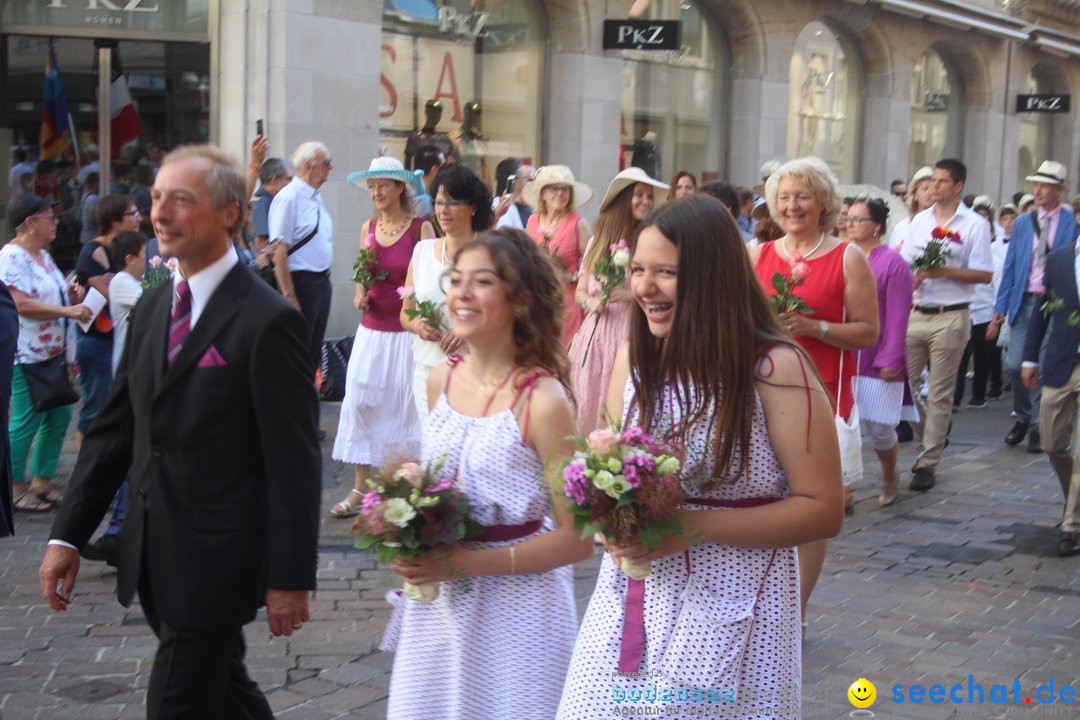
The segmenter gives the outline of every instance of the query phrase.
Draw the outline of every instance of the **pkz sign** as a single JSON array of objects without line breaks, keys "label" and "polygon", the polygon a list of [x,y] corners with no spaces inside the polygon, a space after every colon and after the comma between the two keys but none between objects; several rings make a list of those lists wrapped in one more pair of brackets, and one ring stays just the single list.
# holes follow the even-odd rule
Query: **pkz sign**
[{"label": "pkz sign", "polygon": [[[88,30],[95,36],[105,37],[112,36],[134,39],[152,36],[167,39],[171,35],[184,40],[208,39],[209,25],[209,0],[8,0],[0,3],[0,29],[9,32],[33,34],[63,34],[63,30],[74,30],[73,34],[85,34]],[[207,37],[198,39],[195,34]]]},{"label": "pkz sign", "polygon": [[661,20],[605,20],[603,24],[603,49],[646,50],[678,50],[681,45],[681,21]]},{"label": "pkz sign", "polygon": [[1022,94],[1017,96],[1016,112],[1021,113],[1065,113],[1070,112],[1071,102],[1071,95],[1065,94]]}]

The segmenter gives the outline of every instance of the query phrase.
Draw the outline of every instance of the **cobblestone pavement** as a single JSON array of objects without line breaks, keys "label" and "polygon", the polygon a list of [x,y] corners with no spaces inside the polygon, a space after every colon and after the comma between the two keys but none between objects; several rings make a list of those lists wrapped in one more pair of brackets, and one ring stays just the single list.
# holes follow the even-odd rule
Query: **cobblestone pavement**
[{"label": "cobblestone pavement", "polygon": [[[857,512],[834,543],[811,606],[808,635],[804,647],[804,717],[848,718],[847,687],[864,676],[878,686],[877,717],[901,718],[982,717],[1077,717],[1080,711],[1060,704],[1039,707],[1033,692],[1042,683],[1079,686],[1080,662],[1076,650],[1080,633],[1080,558],[1060,559],[1055,555],[1062,498],[1044,457],[1004,446],[1001,440],[1011,425],[1008,400],[959,414],[933,491],[919,496],[904,490],[896,506],[877,508],[878,464],[869,446],[864,451],[868,477],[856,492]],[[18,514],[16,538],[0,540],[0,716],[1,720],[140,718],[155,641],[137,607],[121,609],[114,597],[115,574],[99,564],[84,562],[70,611],[53,615],[40,599],[36,573],[51,518]],[[327,518],[322,528],[319,582],[311,621],[293,638],[270,639],[264,619],[247,626],[248,665],[282,720],[374,719],[384,717],[391,657],[375,650],[388,612],[383,597],[398,581],[367,554],[352,550],[346,521]],[[965,683],[961,696],[967,704],[969,675],[989,693],[993,684],[1009,685],[1009,705],[891,703],[893,685]],[[351,469],[329,460],[330,442],[325,443],[324,507],[340,499],[352,476]],[[598,553],[577,568],[577,595],[584,608],[600,558]],[[58,477],[67,478],[75,454],[69,437]],[[322,423],[333,435],[338,406],[325,404]],[[916,444],[902,445],[901,468],[910,467]],[[1013,680],[1020,681],[1019,704],[1012,702]]]}]

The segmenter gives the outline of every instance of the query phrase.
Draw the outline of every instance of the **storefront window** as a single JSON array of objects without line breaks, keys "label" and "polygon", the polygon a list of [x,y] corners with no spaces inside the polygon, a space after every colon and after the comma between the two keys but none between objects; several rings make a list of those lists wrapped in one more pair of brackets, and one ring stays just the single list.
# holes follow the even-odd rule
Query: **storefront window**
[{"label": "storefront window", "polygon": [[908,161],[908,178],[919,168],[933,163],[944,157],[958,157],[960,153],[960,132],[962,125],[962,86],[957,75],[937,52],[927,48],[913,69],[911,97],[912,114]]},{"label": "storefront window", "polygon": [[680,20],[682,24],[682,47],[677,51],[623,51],[623,94],[621,127],[622,167],[637,164],[659,179],[667,181],[678,171],[687,170],[704,180],[714,179],[726,168],[725,146],[726,126],[720,104],[722,93],[719,83],[725,74],[719,66],[727,56],[723,39],[711,19],[697,8],[698,3],[685,0],[654,0],[649,7],[648,19]]},{"label": "storefront window", "polygon": [[[1051,158],[1051,140],[1053,132],[1053,115],[1046,113],[1020,113],[1017,174],[1017,188],[1029,187],[1030,183],[1024,179],[1033,173],[1041,162]],[[1038,74],[1034,71],[1026,76],[1021,94],[1037,94],[1051,92],[1047,83],[1042,82]]]},{"label": "storefront window", "polygon": [[861,80],[857,60],[847,44],[824,23],[815,21],[807,25],[798,36],[790,64],[790,85],[787,154],[791,157],[818,156],[828,163],[841,181],[849,183],[856,181],[861,117]]},{"label": "storefront window", "polygon": [[413,153],[425,144],[444,146],[452,156],[478,172],[491,186],[496,164],[505,157],[519,157],[532,161],[540,156],[541,69],[546,35],[542,4],[531,0],[507,0],[497,3],[454,0],[437,3],[427,0],[385,0],[382,46],[380,114],[380,138],[383,151],[411,163]]}]

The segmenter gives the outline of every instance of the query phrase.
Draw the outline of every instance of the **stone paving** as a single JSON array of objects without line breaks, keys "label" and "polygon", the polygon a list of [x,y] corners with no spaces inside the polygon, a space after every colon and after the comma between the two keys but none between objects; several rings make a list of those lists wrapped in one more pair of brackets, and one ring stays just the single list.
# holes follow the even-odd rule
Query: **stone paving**
[{"label": "stone paving", "polygon": [[[1078,717],[1080,712],[1060,703],[1040,706],[1032,692],[1043,683],[1080,687],[1080,573],[1080,558],[1062,559],[1055,556],[1061,492],[1044,457],[1004,446],[1000,440],[1011,425],[1007,401],[960,413],[933,491],[920,496],[904,490],[896,506],[877,508],[878,464],[869,446],[863,451],[868,475],[856,492],[857,512],[834,542],[811,607],[804,657],[804,718],[844,718],[853,710],[845,693],[854,680],[864,676],[878,686],[877,716],[893,718],[988,717]],[[55,615],[41,602],[36,574],[51,518],[18,514],[16,537],[0,540],[0,720],[140,718],[155,641],[137,607],[121,609],[114,597],[115,574],[100,564],[83,562],[71,610]],[[271,639],[263,619],[246,627],[249,667],[282,720],[376,719],[384,717],[391,657],[376,650],[388,612],[383,595],[398,584],[397,578],[350,545],[348,521],[326,518],[322,529],[319,580],[311,621],[294,637]],[[891,703],[893,685],[965,684],[961,694],[966,704],[968,676],[987,692],[987,705]],[[351,469],[329,460],[330,442],[325,443],[324,507],[340,499],[352,476]],[[583,609],[599,562],[599,552],[576,568],[577,595]],[[994,684],[1009,685],[1009,704],[989,704]],[[69,437],[58,477],[67,478],[75,454]],[[323,426],[334,433],[337,405],[324,404]],[[902,445],[901,468],[911,466],[915,443]],[[1012,701],[1012,685],[1019,680],[1019,705]]]}]

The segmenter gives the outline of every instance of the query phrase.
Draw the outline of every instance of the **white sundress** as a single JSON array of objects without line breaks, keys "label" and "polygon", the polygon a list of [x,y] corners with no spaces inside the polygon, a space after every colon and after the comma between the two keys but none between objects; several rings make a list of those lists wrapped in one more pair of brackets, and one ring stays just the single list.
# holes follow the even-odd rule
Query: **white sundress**
[{"label": "white sundress", "polygon": [[[677,708],[680,716],[748,716],[790,719],[799,717],[801,682],[801,647],[799,578],[796,548],[765,550],[706,543],[689,549],[690,576],[683,553],[653,561],[651,574],[644,580],[644,640],[635,677],[614,676],[624,652],[623,626],[627,605],[628,579],[606,554],[579,634],[557,716],[558,720],[595,720],[626,708],[636,716],[648,708]],[[761,399],[756,400],[747,470],[736,483],[716,483],[706,489],[695,479],[708,475],[713,451],[712,416],[688,433],[684,450],[683,485],[689,497],[736,503],[762,498],[777,499],[789,496],[786,476],[770,446]],[[667,391],[654,429],[665,431],[685,415],[672,393]],[[633,408],[634,385],[628,380],[624,394],[625,408]],[[636,413],[631,413],[625,426],[634,426]],[[688,502],[690,509],[707,509]]]},{"label": "white sundress", "polygon": [[[432,300],[441,304],[441,312],[445,329],[450,327],[450,316],[445,304],[446,297],[442,284],[442,278],[447,269],[446,258],[435,256],[436,238],[419,241],[414,248],[412,258],[414,292],[419,301]],[[433,368],[447,359],[437,342],[427,341],[416,335],[412,335],[412,351],[415,364],[412,386],[416,411],[422,424],[430,412],[427,393],[427,378]]]},{"label": "white sundress", "polygon": [[[439,596],[433,603],[422,603],[396,596],[397,607],[382,648],[397,650],[389,687],[388,720],[413,720],[438,717],[442,720],[551,720],[555,713],[577,631],[572,566],[563,566],[547,572],[528,575],[479,577],[442,583]],[[537,454],[523,442],[517,419],[511,409],[488,417],[472,417],[456,412],[443,392],[425,424],[421,457],[424,464],[433,464],[446,454],[442,476],[458,478],[459,487],[468,495],[476,509],[472,517],[484,525],[518,525],[543,518],[541,533],[552,529],[550,498],[543,482],[543,466]],[[507,546],[525,539],[504,542],[469,542],[467,548]]]}]

